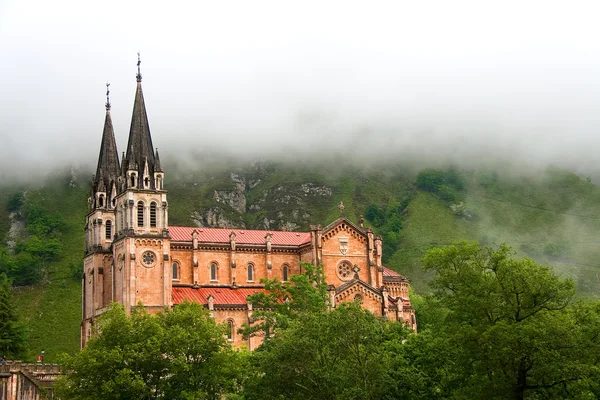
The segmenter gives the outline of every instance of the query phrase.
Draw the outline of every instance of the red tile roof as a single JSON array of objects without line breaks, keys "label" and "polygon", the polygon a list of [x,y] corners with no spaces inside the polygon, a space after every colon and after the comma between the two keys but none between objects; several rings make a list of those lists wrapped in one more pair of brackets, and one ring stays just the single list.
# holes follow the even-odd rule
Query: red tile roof
[{"label": "red tile roof", "polygon": [[187,300],[192,302],[196,302],[200,304],[208,304],[208,296],[213,295],[215,305],[237,305],[248,304],[246,299],[249,295],[261,292],[266,292],[266,290],[262,288],[240,288],[234,289],[227,287],[203,287],[199,288],[185,287],[175,287],[172,289],[173,303],[174,305],[179,304]]},{"label": "red tile roof", "polygon": [[271,241],[272,245],[285,245],[298,246],[310,242],[310,232],[289,232],[279,231],[257,230],[230,229],[224,228],[204,228],[192,227],[170,226],[169,232],[173,241],[183,241],[192,242],[192,231],[197,230],[199,242],[218,243],[230,243],[229,236],[231,232],[235,232],[236,238],[235,240],[237,244],[266,244],[265,237],[267,233],[271,233],[272,237]]},{"label": "red tile roof", "polygon": [[386,267],[383,267],[383,276],[386,277],[403,277],[402,275]]}]

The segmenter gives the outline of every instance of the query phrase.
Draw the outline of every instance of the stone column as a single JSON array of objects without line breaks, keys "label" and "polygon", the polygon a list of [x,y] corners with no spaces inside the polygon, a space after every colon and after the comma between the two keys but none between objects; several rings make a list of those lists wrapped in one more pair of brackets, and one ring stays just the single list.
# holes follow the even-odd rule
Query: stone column
[{"label": "stone column", "polygon": [[195,229],[192,233],[192,283],[195,284],[197,283],[199,279],[198,260],[197,256],[198,250],[198,234],[196,230]]}]

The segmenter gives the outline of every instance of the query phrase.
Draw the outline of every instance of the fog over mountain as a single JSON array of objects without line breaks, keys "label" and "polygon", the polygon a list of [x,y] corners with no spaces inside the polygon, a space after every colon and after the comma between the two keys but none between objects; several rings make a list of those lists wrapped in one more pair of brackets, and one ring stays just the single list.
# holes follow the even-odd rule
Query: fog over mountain
[{"label": "fog over mountain", "polygon": [[598,172],[600,140],[600,26],[596,22],[600,7],[597,2],[507,1],[494,3],[475,1],[370,2],[291,2],[271,1],[234,2],[74,1],[9,0],[0,3],[0,140],[0,180],[5,180],[17,173],[24,178],[64,164],[89,165],[95,164],[104,122],[105,83],[110,81],[112,116],[120,152],[125,150],[134,95],[137,52],[141,52],[144,94],[155,146],[168,158],[219,153],[243,157],[339,157],[358,160],[415,159],[425,164],[446,161],[471,164],[489,162],[534,165],[557,164],[589,175]]}]

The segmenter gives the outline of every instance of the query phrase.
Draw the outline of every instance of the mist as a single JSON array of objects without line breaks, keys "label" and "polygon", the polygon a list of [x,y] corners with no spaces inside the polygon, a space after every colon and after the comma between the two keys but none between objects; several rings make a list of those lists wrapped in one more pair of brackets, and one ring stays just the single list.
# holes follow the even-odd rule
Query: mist
[{"label": "mist", "polygon": [[55,2],[9,0],[0,5],[0,83],[3,89],[0,98],[0,180],[40,176],[55,168],[73,165],[91,169],[96,163],[104,121],[105,83],[110,82],[111,112],[119,151],[125,150],[134,98],[137,51],[141,53],[144,94],[154,143],[164,162],[201,162],[215,158],[293,160],[336,160],[367,165],[399,160],[434,166],[446,163],[468,167],[490,165],[528,170],[554,164],[591,177],[598,174],[600,86],[600,28],[594,19],[600,8],[595,2],[504,2],[495,4],[473,1],[400,3],[302,2],[294,5],[276,1],[252,2],[127,2],[109,1],[96,4],[60,0]]}]

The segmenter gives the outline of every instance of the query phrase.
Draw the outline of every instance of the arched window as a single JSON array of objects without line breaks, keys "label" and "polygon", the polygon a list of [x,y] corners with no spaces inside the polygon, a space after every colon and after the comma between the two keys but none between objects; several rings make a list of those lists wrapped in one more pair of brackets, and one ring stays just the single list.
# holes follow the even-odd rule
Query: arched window
[{"label": "arched window", "polygon": [[135,187],[135,174],[132,174],[130,178],[131,183],[131,187]]},{"label": "arched window", "polygon": [[232,341],[234,336],[234,324],[232,320],[228,320],[227,325],[228,329],[227,330],[227,338],[228,340]]},{"label": "arched window", "polygon": [[249,281],[253,281],[254,279],[254,267],[252,264],[248,264],[247,269],[247,280]]},{"label": "arched window", "polygon": [[363,300],[363,296],[360,294],[356,294],[354,297],[354,302],[361,304],[362,304]]},{"label": "arched window", "polygon": [[145,177],[144,182],[146,189],[149,185],[149,178],[147,177]]},{"label": "arched window", "polygon": [[178,280],[180,279],[179,274],[179,266],[177,262],[173,262],[172,265],[172,280]]},{"label": "arched window", "polygon": [[216,281],[217,279],[217,266],[215,263],[211,263],[210,266],[210,280],[212,281]]},{"label": "arched window", "polygon": [[150,206],[150,227],[155,228],[157,225],[157,206],[155,202],[152,202]]},{"label": "arched window", "polygon": [[139,228],[144,226],[144,203],[141,201],[139,201],[137,205],[137,218]]},{"label": "arched window", "polygon": [[105,238],[110,240],[111,238],[112,240],[112,222],[111,220],[107,220],[106,222],[105,229]]},{"label": "arched window", "polygon": [[289,269],[288,265],[284,264],[283,267],[283,282],[288,281],[288,277]]},{"label": "arched window", "polygon": [[99,207],[104,207],[104,197],[105,196],[101,195],[99,197]]}]

